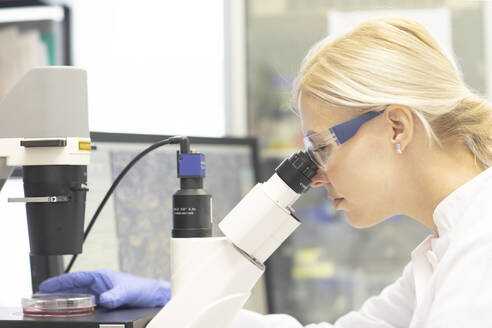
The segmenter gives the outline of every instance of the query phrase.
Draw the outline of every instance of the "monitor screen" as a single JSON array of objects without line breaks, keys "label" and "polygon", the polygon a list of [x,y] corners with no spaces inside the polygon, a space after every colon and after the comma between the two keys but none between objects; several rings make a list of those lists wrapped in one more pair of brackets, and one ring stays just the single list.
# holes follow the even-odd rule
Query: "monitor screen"
[{"label": "monitor screen", "polygon": [[[169,245],[172,223],[172,196],[179,188],[179,180],[177,176],[176,153],[179,145],[166,145],[147,154],[127,173],[102,211],[84,245],[83,253],[76,261],[72,271],[107,267],[142,276],[163,279],[170,279],[169,254]],[[257,180],[257,148],[255,139],[233,138],[206,138],[190,137],[192,150],[205,154],[206,160],[206,176],[204,180],[204,188],[212,197],[213,205],[212,210],[214,235],[222,235],[216,226],[223,218],[255,184]],[[111,184],[128,163],[139,153],[153,143],[168,136],[103,133],[91,133],[91,140],[95,148],[92,152],[91,163],[88,168],[88,182],[89,192],[87,196],[86,215],[86,226]]]}]

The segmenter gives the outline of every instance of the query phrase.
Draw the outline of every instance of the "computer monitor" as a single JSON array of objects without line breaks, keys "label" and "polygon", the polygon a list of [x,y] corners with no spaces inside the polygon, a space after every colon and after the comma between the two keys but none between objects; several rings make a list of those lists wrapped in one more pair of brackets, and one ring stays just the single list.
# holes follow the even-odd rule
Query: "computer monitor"
[{"label": "computer monitor", "polygon": [[[146,155],[127,173],[114,192],[111,200],[106,205],[84,245],[84,252],[77,260],[72,270],[96,269],[100,267],[108,267],[142,276],[163,279],[170,279],[169,256],[169,242],[171,235],[172,213],[172,196],[179,188],[179,180],[177,176],[176,157],[177,145],[166,145]],[[191,149],[206,154],[206,176],[203,187],[212,195],[213,203],[212,209],[215,235],[220,235],[217,225],[222,219],[254,185],[258,179],[258,157],[256,140],[251,138],[214,138],[190,137]],[[104,133],[92,132],[91,138],[94,149],[91,156],[91,163],[88,168],[88,186],[90,191],[87,196],[86,225],[112,182],[126,165],[140,152],[153,143],[169,136],[162,135],[147,135]]]}]

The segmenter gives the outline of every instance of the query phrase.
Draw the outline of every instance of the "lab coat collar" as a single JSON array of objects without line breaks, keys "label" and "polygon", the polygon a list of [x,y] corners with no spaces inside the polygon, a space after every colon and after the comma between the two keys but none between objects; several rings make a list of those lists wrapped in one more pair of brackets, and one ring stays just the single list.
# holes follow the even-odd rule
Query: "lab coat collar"
[{"label": "lab coat collar", "polygon": [[416,300],[417,304],[421,304],[427,284],[431,277],[433,270],[431,264],[425,254],[431,249],[431,242],[435,235],[429,235],[412,251],[411,256],[413,266]]},{"label": "lab coat collar", "polygon": [[435,233],[429,235],[412,251],[411,255],[414,271],[414,278],[416,290],[416,298],[417,304],[422,304],[427,285],[432,275],[450,242],[449,233],[461,217],[465,217],[465,213],[472,204],[477,194],[488,184],[492,184],[492,168],[489,168],[478,175],[455,190],[439,203],[434,212],[433,218],[438,230],[439,236]]},{"label": "lab coat collar", "polygon": [[470,205],[474,200],[476,196],[485,185],[491,183],[492,177],[492,167],[490,167],[455,190],[439,203],[435,209],[433,215],[434,223],[435,223],[440,237],[442,237],[452,230],[452,227],[456,224],[459,219],[464,217],[467,210]]}]

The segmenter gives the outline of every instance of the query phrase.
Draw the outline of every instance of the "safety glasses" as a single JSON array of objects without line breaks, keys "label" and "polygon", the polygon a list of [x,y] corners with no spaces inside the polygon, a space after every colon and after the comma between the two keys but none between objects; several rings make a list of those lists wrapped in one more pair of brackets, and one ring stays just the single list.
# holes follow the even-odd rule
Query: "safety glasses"
[{"label": "safety glasses", "polygon": [[304,138],[304,146],[309,155],[319,168],[323,169],[327,167],[330,158],[335,149],[355,135],[359,128],[366,122],[376,117],[385,110],[377,112],[369,112],[355,118],[332,127],[327,130],[317,133],[309,135]]}]

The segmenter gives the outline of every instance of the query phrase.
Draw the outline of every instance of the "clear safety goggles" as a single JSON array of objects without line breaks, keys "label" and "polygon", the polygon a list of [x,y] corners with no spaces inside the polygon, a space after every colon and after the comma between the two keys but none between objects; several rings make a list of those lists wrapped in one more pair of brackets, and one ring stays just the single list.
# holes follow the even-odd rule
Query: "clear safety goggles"
[{"label": "clear safety goggles", "polygon": [[377,112],[369,112],[355,118],[332,127],[327,130],[309,135],[304,138],[304,146],[310,157],[316,164],[319,168],[323,169],[327,167],[330,158],[335,149],[355,135],[359,128],[366,122],[376,117],[384,111],[384,110]]}]

